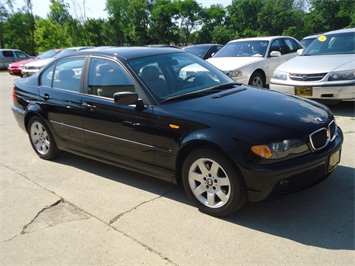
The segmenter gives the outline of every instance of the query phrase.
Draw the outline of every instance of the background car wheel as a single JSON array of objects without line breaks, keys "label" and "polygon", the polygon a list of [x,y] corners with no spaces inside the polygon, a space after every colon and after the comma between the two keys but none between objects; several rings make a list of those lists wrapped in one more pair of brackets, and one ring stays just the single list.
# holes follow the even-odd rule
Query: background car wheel
[{"label": "background car wheel", "polygon": [[184,163],[182,172],[183,176],[183,185],[186,192],[189,197],[201,211],[207,214],[215,216],[224,216],[232,214],[235,212],[245,204],[247,200],[246,195],[246,190],[244,182],[239,171],[233,167],[223,155],[212,150],[206,149],[201,149],[193,152],[187,157]]},{"label": "background car wheel", "polygon": [[43,120],[38,117],[32,117],[28,124],[28,130],[29,138],[33,148],[40,158],[48,160],[52,159],[56,157],[60,154],[60,150],[57,147],[53,137],[49,129],[43,121]]},{"label": "background car wheel", "polygon": [[254,72],[251,77],[249,81],[249,85],[251,85],[258,88],[265,88],[265,80],[263,75],[259,72]]}]

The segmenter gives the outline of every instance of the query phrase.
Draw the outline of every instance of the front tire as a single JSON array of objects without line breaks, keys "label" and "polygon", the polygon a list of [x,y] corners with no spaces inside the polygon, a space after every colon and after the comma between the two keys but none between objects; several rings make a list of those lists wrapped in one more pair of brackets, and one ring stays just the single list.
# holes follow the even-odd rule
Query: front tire
[{"label": "front tire", "polygon": [[265,81],[265,79],[263,75],[259,72],[254,72],[251,77],[249,81],[249,85],[251,85],[258,88],[264,88],[266,86]]},{"label": "front tire", "polygon": [[33,148],[40,158],[47,160],[50,160],[56,157],[60,154],[60,150],[57,147],[54,139],[49,129],[42,119],[36,116],[31,118],[28,124],[28,132],[30,141]]},{"label": "front tire", "polygon": [[200,211],[210,215],[219,217],[233,214],[245,204],[247,200],[246,194],[246,190],[244,182],[239,171],[233,167],[229,161],[224,156],[219,153],[209,149],[201,149],[193,152],[187,157],[184,163],[182,172],[183,176],[183,185],[186,192],[189,197],[199,209]]}]

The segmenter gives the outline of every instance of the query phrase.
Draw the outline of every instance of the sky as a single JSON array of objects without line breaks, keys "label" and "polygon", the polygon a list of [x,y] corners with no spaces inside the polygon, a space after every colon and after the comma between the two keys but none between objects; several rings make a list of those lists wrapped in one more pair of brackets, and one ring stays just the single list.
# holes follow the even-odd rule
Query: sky
[{"label": "sky", "polygon": [[[85,0],[85,5],[86,7],[85,12],[87,18],[106,18],[107,14],[104,10],[106,2],[105,0]],[[33,10],[34,14],[39,16],[43,18],[46,18],[49,11],[50,0],[32,0],[33,4]],[[82,5],[83,0],[65,0],[64,2],[69,4],[71,8],[71,14],[74,18],[77,17],[82,17],[84,14],[84,9]],[[210,5],[218,3],[224,5],[222,6],[227,6],[231,4],[232,0],[218,0],[220,1],[212,0],[198,0],[196,1],[205,7],[209,7]],[[25,0],[16,0],[12,2],[16,2],[15,9],[18,7],[24,6]]]}]

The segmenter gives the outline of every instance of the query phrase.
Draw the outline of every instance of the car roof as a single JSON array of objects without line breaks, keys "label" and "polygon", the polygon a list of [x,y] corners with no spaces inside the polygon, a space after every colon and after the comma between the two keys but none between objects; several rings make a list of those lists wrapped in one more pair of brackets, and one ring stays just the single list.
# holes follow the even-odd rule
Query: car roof
[{"label": "car roof", "polygon": [[5,49],[0,49],[0,51],[20,51],[23,52],[21,50],[17,49],[9,49],[3,48]]},{"label": "car roof", "polygon": [[312,34],[314,35],[310,35],[303,38],[301,39],[303,40],[316,38],[322,34]]},{"label": "car roof", "polygon": [[76,55],[83,54],[98,55],[102,55],[114,57],[119,57],[123,58],[127,60],[139,57],[159,55],[164,54],[180,52],[185,52],[180,49],[165,47],[160,48],[158,47],[106,47],[108,48],[104,48],[96,49],[96,48],[81,50],[74,54]]},{"label": "car roof", "polygon": [[262,36],[260,37],[243,38],[239,39],[230,41],[229,43],[233,42],[248,41],[270,41],[277,38],[294,38],[290,36]]},{"label": "car roof", "polygon": [[345,29],[335,30],[324,33],[324,35],[330,34],[341,33],[355,32],[355,28],[347,28]]},{"label": "car roof", "polygon": [[210,43],[208,44],[199,44],[189,45],[182,48],[182,49],[186,48],[195,47],[203,47],[218,46],[224,46],[220,44],[214,44]]}]

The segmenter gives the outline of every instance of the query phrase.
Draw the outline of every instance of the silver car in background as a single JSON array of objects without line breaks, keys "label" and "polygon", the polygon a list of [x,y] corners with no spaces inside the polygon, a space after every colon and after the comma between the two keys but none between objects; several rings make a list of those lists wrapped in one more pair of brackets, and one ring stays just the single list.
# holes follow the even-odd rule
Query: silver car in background
[{"label": "silver car in background", "polygon": [[268,85],[273,73],[277,66],[299,55],[296,52],[303,47],[301,43],[292,37],[286,36],[265,36],[263,37],[258,37],[241,39],[230,41],[211,58],[207,59],[207,61],[215,66],[231,77],[238,83],[248,84],[260,88],[266,88]]},{"label": "silver car in background", "polygon": [[355,28],[346,29],[328,32],[320,35],[303,51],[298,52],[302,54],[280,65],[274,72],[270,85],[270,89],[317,100],[323,100],[327,103],[336,103],[342,101],[355,100]]}]

